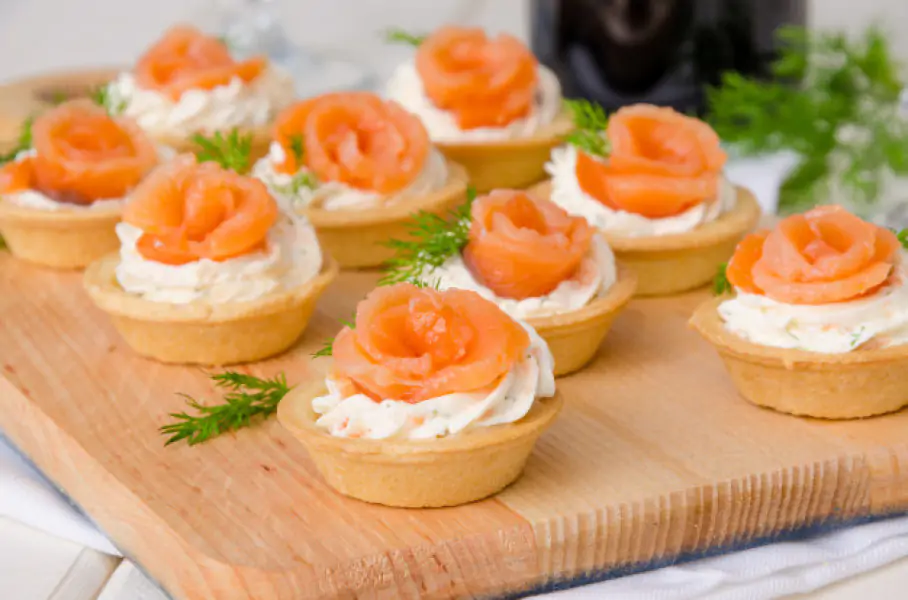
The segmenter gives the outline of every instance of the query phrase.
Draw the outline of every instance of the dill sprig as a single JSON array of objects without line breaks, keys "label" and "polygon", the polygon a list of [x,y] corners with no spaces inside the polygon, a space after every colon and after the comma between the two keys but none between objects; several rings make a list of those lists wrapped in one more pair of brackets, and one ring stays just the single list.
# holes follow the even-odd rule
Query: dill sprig
[{"label": "dill sprig", "polygon": [[904,249],[908,250],[908,228],[895,232],[898,239],[902,245]]},{"label": "dill sprig", "polygon": [[608,139],[604,136],[608,123],[608,117],[603,107],[596,103],[582,99],[565,99],[564,103],[571,114],[575,129],[565,137],[565,141],[592,155],[606,157],[610,150]]},{"label": "dill sprig", "polygon": [[14,160],[19,153],[31,149],[32,145],[32,127],[34,120],[34,116],[29,116],[23,123],[21,127],[19,136],[14,147],[4,154],[0,154],[0,165]]},{"label": "dill sprig", "polygon": [[117,98],[110,92],[110,86],[106,84],[102,84],[93,89],[90,94],[91,100],[96,104],[104,108],[109,115],[117,115],[121,113],[125,110],[126,102],[121,98]]},{"label": "dill sprig", "polygon": [[416,35],[398,28],[389,28],[384,33],[385,42],[392,43],[404,44],[417,47],[428,37],[424,35]]},{"label": "dill sprig", "polygon": [[436,268],[440,266],[450,257],[459,254],[468,241],[471,218],[471,206],[477,194],[472,186],[467,189],[467,199],[464,203],[444,216],[423,211],[418,212],[414,217],[408,232],[411,239],[401,240],[391,239],[385,244],[395,251],[395,256],[386,264],[386,271],[378,285],[389,285],[402,282],[407,282],[419,285]]},{"label": "dill sprig", "polygon": [[252,140],[252,134],[240,134],[238,130],[233,129],[226,136],[221,132],[215,132],[210,138],[200,134],[192,135],[192,141],[200,147],[195,156],[202,162],[210,161],[215,162],[227,169],[243,174],[249,170],[251,158]]},{"label": "dill sprig", "polygon": [[303,161],[305,152],[304,145],[304,137],[300,134],[296,134],[289,136],[289,143],[290,149],[294,156],[297,164],[301,164]]},{"label": "dill sprig", "polygon": [[317,188],[319,184],[317,177],[313,173],[303,170],[294,175],[289,183],[284,185],[275,185],[274,189],[280,193],[286,195],[297,195],[303,188],[307,188],[313,190]]},{"label": "dill sprig", "polygon": [[750,78],[732,71],[723,73],[719,86],[707,92],[709,121],[720,137],[742,154],[758,154],[786,150],[795,152],[802,159],[780,189],[780,211],[787,212],[802,210],[825,198],[854,203],[856,207],[869,207],[881,197],[887,179],[892,174],[908,174],[908,120],[899,115],[899,97],[904,85],[888,39],[880,29],[871,26],[861,37],[851,37],[842,32],[809,32],[799,27],[780,28],[778,57],[771,65],[772,79]]},{"label": "dill sprig", "polygon": [[168,437],[165,446],[185,439],[190,446],[201,443],[224,432],[235,430],[250,425],[254,417],[266,417],[274,413],[280,401],[291,389],[287,384],[285,376],[281,373],[271,379],[264,379],[241,373],[228,371],[210,376],[216,387],[227,390],[221,404],[204,405],[186,394],[179,394],[186,399],[186,404],[198,414],[192,415],[182,412],[169,414],[176,421],[160,427],[160,432]]},{"label": "dill sprig", "polygon": [[[332,337],[325,342],[322,348],[312,354],[312,358],[328,357],[333,356],[333,344],[336,338]],[[355,329],[355,316],[350,319],[340,321],[341,325],[350,329]]]},{"label": "dill sprig", "polygon": [[722,263],[719,267],[713,281],[713,295],[720,296],[732,291],[733,287],[727,278],[727,263]]}]

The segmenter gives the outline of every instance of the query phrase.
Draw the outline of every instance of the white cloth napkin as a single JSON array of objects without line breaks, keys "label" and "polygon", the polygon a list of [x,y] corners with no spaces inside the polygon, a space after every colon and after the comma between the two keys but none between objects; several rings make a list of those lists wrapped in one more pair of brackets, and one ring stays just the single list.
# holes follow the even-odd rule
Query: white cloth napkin
[{"label": "white cloth napkin", "polygon": [[[809,592],[834,582],[883,565],[908,555],[908,516],[859,526],[797,542],[780,543],[631,576],[552,593],[545,597],[561,600],[685,600],[697,598],[713,600],[764,600],[794,593]],[[20,521],[32,527],[112,555],[120,555],[111,542],[29,465],[0,436],[0,516]],[[796,164],[796,156],[775,155],[756,159],[735,159],[728,164],[727,175],[732,181],[752,189],[765,212],[774,212],[778,201],[778,188],[785,175]],[[132,580],[145,577],[135,569],[124,568]],[[145,582],[149,600],[159,593],[152,584]]]}]

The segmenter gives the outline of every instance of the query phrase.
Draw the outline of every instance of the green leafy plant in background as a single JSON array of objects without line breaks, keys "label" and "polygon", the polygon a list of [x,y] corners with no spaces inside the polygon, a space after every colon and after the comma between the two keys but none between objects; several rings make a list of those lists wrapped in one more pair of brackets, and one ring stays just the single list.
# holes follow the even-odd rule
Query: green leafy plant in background
[{"label": "green leafy plant in background", "polygon": [[835,199],[849,203],[856,211],[866,211],[879,200],[888,176],[908,173],[908,122],[899,115],[899,98],[903,85],[886,36],[876,27],[867,30],[860,39],[850,39],[841,32],[807,32],[801,28],[784,28],[779,31],[780,51],[772,66],[773,81],[748,78],[736,72],[724,72],[720,85],[708,91],[709,119],[719,136],[745,155],[785,150],[797,152],[803,159],[784,183],[780,192],[780,212],[790,212]]}]

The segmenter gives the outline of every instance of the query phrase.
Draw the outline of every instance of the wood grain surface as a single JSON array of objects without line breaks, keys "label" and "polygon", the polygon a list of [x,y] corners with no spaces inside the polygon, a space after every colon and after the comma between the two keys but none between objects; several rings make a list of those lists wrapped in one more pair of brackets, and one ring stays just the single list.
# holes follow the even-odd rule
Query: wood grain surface
[{"label": "wood grain surface", "polygon": [[[714,351],[685,325],[703,291],[672,299],[636,301],[621,315],[592,366],[558,382],[567,402],[561,417],[539,443],[523,478],[495,498],[459,508],[428,510],[390,509],[340,497],[322,483],[302,447],[272,419],[193,448],[180,444],[165,448],[157,429],[182,403],[177,391],[205,399],[216,395],[200,369],[161,365],[133,355],[82,292],[79,276],[29,267],[0,253],[0,428],[131,556],[176,598],[256,599],[468,597],[512,593],[591,578],[772,539],[805,527],[830,526],[908,509],[908,412],[860,422],[830,423],[798,419],[756,408],[737,398]],[[322,375],[328,361],[308,358],[375,281],[373,273],[344,274],[323,298],[303,342],[288,355],[248,368],[259,375],[285,371],[291,383]]]}]

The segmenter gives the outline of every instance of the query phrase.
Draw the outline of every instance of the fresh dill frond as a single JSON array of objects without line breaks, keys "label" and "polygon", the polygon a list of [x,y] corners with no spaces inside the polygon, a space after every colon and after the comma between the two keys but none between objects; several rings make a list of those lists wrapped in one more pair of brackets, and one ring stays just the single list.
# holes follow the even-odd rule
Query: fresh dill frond
[{"label": "fresh dill frond", "polygon": [[714,295],[719,296],[731,292],[733,288],[727,278],[726,269],[727,271],[727,263],[723,263],[719,267],[713,281],[713,291]]},{"label": "fresh dill frond", "polygon": [[[313,358],[328,357],[333,356],[333,345],[336,338],[332,337],[326,341],[322,347],[311,355]],[[350,329],[355,329],[355,316],[348,320],[340,320],[341,325]]]},{"label": "fresh dill frond", "polygon": [[90,95],[92,101],[106,110],[109,115],[117,115],[125,111],[126,101],[120,98],[116,98],[111,93],[109,84],[102,84],[93,89]]},{"label": "fresh dill frond", "polygon": [[417,47],[428,37],[424,35],[416,35],[398,28],[390,28],[385,31],[384,36],[386,42],[404,44]]},{"label": "fresh dill frond", "polygon": [[238,130],[233,129],[226,136],[221,132],[215,132],[210,138],[200,134],[192,135],[192,140],[199,148],[196,153],[198,160],[202,162],[210,161],[215,162],[227,169],[243,174],[247,172],[250,166],[251,159],[252,139],[252,134],[240,134]]},{"label": "fresh dill frond", "polygon": [[564,103],[571,115],[575,129],[565,137],[565,141],[589,154],[602,157],[607,156],[610,150],[608,139],[604,136],[608,123],[608,118],[604,108],[599,104],[583,99],[565,99]]},{"label": "fresh dill frond", "polygon": [[190,446],[200,443],[226,432],[249,426],[255,417],[266,417],[274,413],[280,401],[292,388],[287,385],[285,375],[281,373],[270,379],[259,378],[255,376],[229,371],[210,376],[216,387],[226,390],[222,403],[209,405],[202,404],[193,398],[184,394],[179,394],[186,399],[186,404],[197,413],[192,416],[186,412],[170,413],[175,422],[160,427],[160,432],[168,437],[165,446],[185,439]]},{"label": "fresh dill frond", "polygon": [[289,137],[289,142],[290,148],[298,165],[303,162],[304,154],[304,140],[302,134],[294,134]]},{"label": "fresh dill frond", "polygon": [[316,176],[311,172],[303,170],[296,173],[288,184],[274,186],[275,190],[284,195],[297,195],[302,189],[307,188],[311,190],[315,190],[319,186],[319,182]]},{"label": "fresh dill frond", "polygon": [[4,154],[0,154],[0,165],[14,160],[19,153],[29,150],[32,146],[32,128],[34,121],[34,116],[29,116],[23,123],[20,130],[19,136],[15,144],[9,151]]},{"label": "fresh dill frond", "polygon": [[902,245],[904,249],[908,250],[908,228],[895,232],[898,239]]},{"label": "fresh dill frond", "polygon": [[401,240],[391,239],[385,245],[395,251],[395,256],[387,263],[385,273],[377,285],[390,285],[403,282],[417,284],[439,267],[449,258],[459,254],[468,241],[471,219],[471,208],[476,196],[475,189],[471,186],[467,191],[467,197],[464,203],[444,216],[423,211],[418,212],[414,217],[408,231],[409,239]]}]

